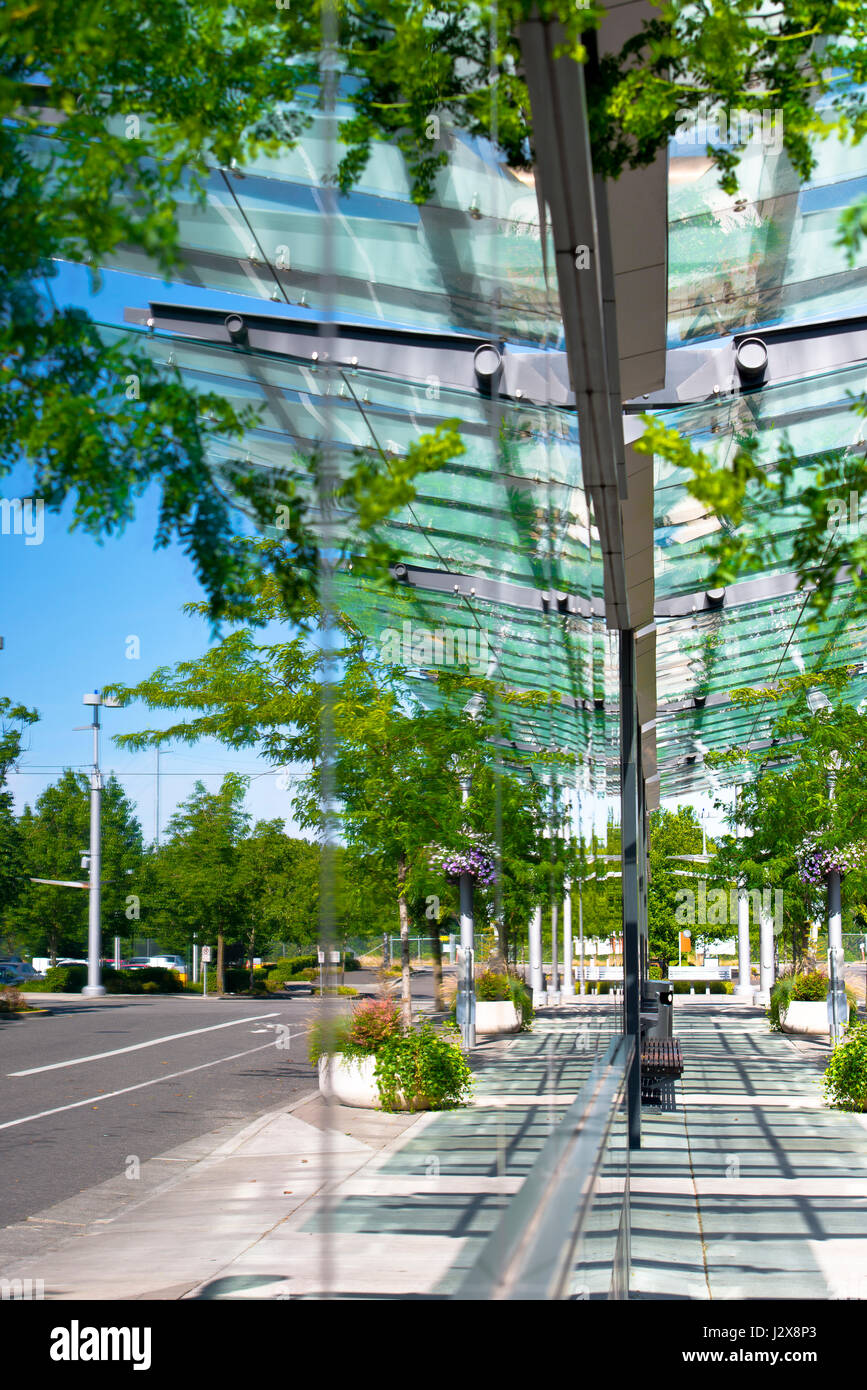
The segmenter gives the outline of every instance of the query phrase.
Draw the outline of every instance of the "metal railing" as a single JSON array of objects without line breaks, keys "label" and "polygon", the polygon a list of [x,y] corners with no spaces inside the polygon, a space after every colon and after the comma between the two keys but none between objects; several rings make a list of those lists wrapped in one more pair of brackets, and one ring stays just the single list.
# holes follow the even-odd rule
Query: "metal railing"
[{"label": "metal railing", "polygon": [[628,1298],[630,1240],[627,1078],[634,1051],[633,1038],[619,1035],[595,1063],[582,1090],[544,1146],[525,1181],[483,1247],[454,1296],[462,1300]]}]

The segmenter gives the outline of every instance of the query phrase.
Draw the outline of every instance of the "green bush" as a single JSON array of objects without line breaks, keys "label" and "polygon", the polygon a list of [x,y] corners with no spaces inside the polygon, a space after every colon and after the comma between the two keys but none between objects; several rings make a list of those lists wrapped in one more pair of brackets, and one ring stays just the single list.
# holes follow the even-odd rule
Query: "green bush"
[{"label": "green bush", "polygon": [[817,970],[812,972],[797,974],[794,978],[791,994],[791,1000],[818,1002],[826,1000],[829,987],[829,981],[825,975]]},{"label": "green bush", "polygon": [[475,992],[477,1000],[485,1002],[497,1002],[511,1000],[510,980],[507,975],[491,971],[485,971],[477,979],[475,983]]},{"label": "green bush", "polygon": [[519,977],[509,976],[509,994],[512,1002],[520,1012],[521,1018],[521,1031],[529,1031],[532,1027],[535,1015],[531,989]]},{"label": "green bush", "polygon": [[25,982],[25,988],[29,985],[35,986],[38,992],[79,993],[87,982],[88,968],[84,965],[51,966],[46,972],[44,981]]},{"label": "green bush", "polygon": [[425,1021],[415,1027],[390,1037],[377,1049],[375,1074],[383,1110],[390,1112],[407,1107],[411,1110],[428,1109],[440,1110],[464,1104],[471,1085],[471,1073],[457,1038],[449,1031],[438,1032],[429,1022]]},{"label": "green bush", "polygon": [[318,976],[318,957],[310,954],[303,956],[281,958],[266,973],[265,983],[268,990],[273,991],[281,991],[286,983],[298,978],[311,979]]},{"label": "green bush", "polygon": [[671,982],[672,991],[676,994],[689,994],[692,988],[696,994],[704,994],[708,989],[712,995],[730,995],[733,991],[733,984],[729,981],[676,980]]},{"label": "green bush", "polygon": [[771,1031],[781,1031],[782,1025],[781,1015],[785,1015],[793,994],[795,983],[794,977],[786,976],[777,980],[771,990],[769,1007],[766,1011]]},{"label": "green bush", "polygon": [[116,994],[163,993],[175,993],[183,991],[183,984],[177,972],[165,967],[146,967],[141,969],[120,969],[106,968],[102,973],[102,979],[107,993]]},{"label": "green bush", "polygon": [[861,1112],[867,1111],[867,1023],[858,1023],[850,1026],[844,1038],[833,1050],[825,1074],[824,1085],[826,1096],[831,1104],[842,1110]]}]

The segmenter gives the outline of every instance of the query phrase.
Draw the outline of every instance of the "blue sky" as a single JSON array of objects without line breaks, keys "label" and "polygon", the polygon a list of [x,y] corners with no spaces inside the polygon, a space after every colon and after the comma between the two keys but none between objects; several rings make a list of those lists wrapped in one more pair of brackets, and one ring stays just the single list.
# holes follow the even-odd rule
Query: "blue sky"
[{"label": "blue sky", "polygon": [[[98,542],[82,532],[68,533],[68,517],[45,513],[43,543],[27,545],[24,535],[0,534],[2,561],[2,694],[38,709],[41,721],[28,732],[26,753],[10,782],[18,810],[59,777],[65,766],[89,766],[91,738],[87,732],[73,732],[74,726],[89,722],[91,712],[82,705],[82,694],[113,682],[135,683],[157,668],[202,653],[210,642],[207,622],[181,614],[181,605],[203,596],[189,562],[177,545],[155,552],[156,492],[142,498],[136,519],[121,536]],[[234,770],[252,776],[247,808],[257,817],[283,817],[292,831],[289,792],[253,753],[232,753],[211,740],[192,747],[177,745],[161,758],[161,823],[164,827],[175,806],[190,793],[197,778],[216,789],[224,772]],[[133,754],[113,747],[112,734],[173,723],[170,714],[151,715],[142,705],[102,712],[102,766],[115,772],[137,808],[146,839],[154,837],[155,753]],[[3,494],[8,497],[27,495],[26,473],[4,479]],[[139,639],[140,658],[128,659],[132,635]]]},{"label": "blue sky", "polygon": [[[60,515],[45,513],[42,543],[27,545],[25,535],[1,534],[0,633],[3,637],[0,693],[39,710],[40,720],[26,735],[26,752],[9,781],[18,811],[60,776],[65,767],[89,768],[91,740],[89,733],[72,731],[90,720],[90,711],[82,705],[82,694],[113,682],[136,683],[157,668],[204,652],[211,637],[208,623],[182,614],[182,605],[205,596],[180,545],[154,550],[158,497],[155,487],[138,502],[135,520],[120,535],[99,542],[82,531],[69,532],[71,509]],[[200,779],[213,789],[230,769],[252,777],[246,805],[254,818],[283,818],[291,833],[300,833],[293,821],[286,780],[251,752],[233,753],[210,739],[195,746],[175,745],[161,756],[160,823],[164,829],[173,811]],[[95,294],[84,267],[63,264],[50,286],[57,305],[81,304],[99,321],[122,324],[125,306],[145,307],[151,298],[231,308],[251,301],[139,276],[108,272]],[[114,771],[137,808],[145,839],[152,840],[155,829],[155,753],[132,754],[114,747],[113,734],[172,724],[172,715],[151,715],[142,705],[102,712],[101,762],[105,772]],[[0,491],[6,498],[27,497],[31,490],[30,472],[22,467],[3,479]],[[140,658],[128,659],[132,636],[139,638]],[[281,306],[256,300],[257,312],[279,311]]]}]

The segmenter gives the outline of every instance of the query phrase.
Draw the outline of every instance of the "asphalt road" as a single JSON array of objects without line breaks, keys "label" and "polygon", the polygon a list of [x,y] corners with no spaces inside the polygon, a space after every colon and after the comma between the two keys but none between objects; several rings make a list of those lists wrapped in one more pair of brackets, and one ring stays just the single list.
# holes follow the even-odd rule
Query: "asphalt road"
[{"label": "asphalt road", "polygon": [[[177,996],[49,1003],[51,1014],[3,1021],[0,1030],[0,1229],[124,1173],[131,1156],[142,1162],[237,1122],[239,1126],[316,1088],[317,1079],[308,1062],[308,1033],[321,1005],[310,995],[259,1000]],[[421,1001],[433,996],[430,970],[413,973],[413,995]],[[345,982],[371,994],[378,981],[371,971],[348,975]]]},{"label": "asphalt road", "polygon": [[312,998],[250,1000],[178,996],[146,999],[117,999],[110,1002],[55,1004],[53,1013],[0,1024],[0,1227],[21,1220],[88,1187],[124,1173],[130,1155],[143,1162],[189,1140],[226,1127],[232,1121],[244,1122],[316,1088],[316,1079],[307,1059],[308,1033],[319,1003]]}]

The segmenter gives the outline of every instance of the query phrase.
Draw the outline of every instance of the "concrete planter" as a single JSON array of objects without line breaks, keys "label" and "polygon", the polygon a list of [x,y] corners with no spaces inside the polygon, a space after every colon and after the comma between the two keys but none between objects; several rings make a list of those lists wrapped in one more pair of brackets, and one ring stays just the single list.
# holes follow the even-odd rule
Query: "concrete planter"
[{"label": "concrete planter", "polygon": [[505,1001],[476,1001],[476,1036],[493,1036],[517,1032],[521,1026],[522,1019],[521,1012],[511,1000]]},{"label": "concrete planter", "polygon": [[357,1058],[347,1058],[339,1053],[320,1057],[318,1063],[320,1093],[330,1097],[345,1105],[360,1108],[378,1109],[380,1104],[379,1093],[375,1078],[375,1059],[374,1055]]},{"label": "concrete planter", "polygon": [[790,1002],[784,1014],[781,1010],[781,1030],[792,1035],[828,1036],[830,1031],[828,1019],[828,1007],[826,1001],[795,1001]]},{"label": "concrete planter", "polygon": [[[341,1104],[357,1108],[381,1109],[381,1102],[375,1075],[376,1059],[374,1055],[348,1058],[339,1053],[320,1057],[318,1064],[320,1094],[332,1097]],[[429,1110],[430,1105],[420,1101],[413,1107],[414,1111]],[[398,1092],[400,1110],[409,1111],[409,1107]]]}]

